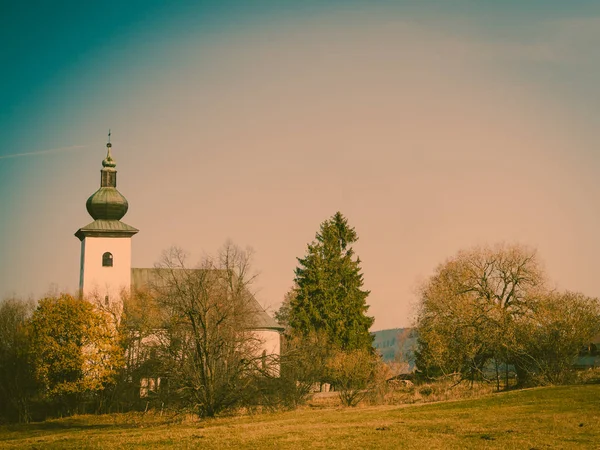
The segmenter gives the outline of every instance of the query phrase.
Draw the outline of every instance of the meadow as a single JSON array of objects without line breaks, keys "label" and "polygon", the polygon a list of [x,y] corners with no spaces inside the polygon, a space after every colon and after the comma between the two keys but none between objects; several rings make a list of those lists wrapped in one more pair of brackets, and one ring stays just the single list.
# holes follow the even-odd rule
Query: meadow
[{"label": "meadow", "polygon": [[29,424],[0,426],[0,448],[112,448],[233,448],[237,449],[366,448],[380,449],[395,448],[455,449],[474,448],[530,449],[563,448],[600,448],[600,385],[576,385],[572,386],[547,387],[491,394],[475,399],[406,405],[362,406],[355,408],[344,408],[327,403],[311,402],[306,406],[293,411],[239,415],[207,420],[200,420],[184,414],[134,413],[95,416],[86,415]]}]

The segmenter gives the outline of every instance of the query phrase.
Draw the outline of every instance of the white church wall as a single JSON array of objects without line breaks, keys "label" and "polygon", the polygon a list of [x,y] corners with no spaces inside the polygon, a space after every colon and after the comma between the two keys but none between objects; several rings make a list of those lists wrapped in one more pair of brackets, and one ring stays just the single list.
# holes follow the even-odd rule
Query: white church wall
[{"label": "white church wall", "polygon": [[271,374],[271,376],[279,376],[280,370],[280,365],[279,361],[280,353],[280,343],[281,339],[280,334],[278,331],[270,329],[258,329],[253,332],[255,337],[259,340],[260,344],[257,349],[257,357],[262,359],[262,370],[267,369]]},{"label": "white church wall", "polygon": [[280,333],[275,330],[268,330],[254,330],[255,335],[260,341],[260,355],[264,351],[266,351],[266,355],[273,356],[280,356]]},{"label": "white church wall", "polygon": [[[124,289],[129,290],[131,282],[131,241],[129,237],[124,238],[106,237],[86,237],[82,242],[82,262],[80,284],[80,289],[84,297],[90,299],[97,297],[102,304],[108,295],[109,305],[104,304],[103,306],[113,306],[118,300],[120,304],[121,291]],[[103,256],[108,251],[112,256],[112,267],[103,267]]]}]

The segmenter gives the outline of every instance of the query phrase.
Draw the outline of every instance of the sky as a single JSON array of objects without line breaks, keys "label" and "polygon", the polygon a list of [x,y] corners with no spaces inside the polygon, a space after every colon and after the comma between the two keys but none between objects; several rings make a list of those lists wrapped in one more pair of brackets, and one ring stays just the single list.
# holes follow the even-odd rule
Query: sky
[{"label": "sky", "polygon": [[0,296],[38,297],[55,290],[74,291],[78,288],[80,243],[73,233],[90,222],[84,201],[99,187],[99,174],[109,128],[118,172],[118,188],[130,203],[123,221],[141,230],[133,239],[132,267],[152,267],[164,250],[176,244],[190,252],[192,260],[214,253],[227,241],[254,249],[257,298],[272,314],[293,284],[294,270],[322,222],[340,210],[360,237],[354,248],[360,258],[375,330],[412,325],[418,290],[439,264],[463,248],[500,242],[518,243],[536,248],[553,286],[599,296],[600,215],[598,174],[600,170],[600,3],[593,1],[338,1],[330,0],[182,1],[4,1],[0,3],[0,245]]}]

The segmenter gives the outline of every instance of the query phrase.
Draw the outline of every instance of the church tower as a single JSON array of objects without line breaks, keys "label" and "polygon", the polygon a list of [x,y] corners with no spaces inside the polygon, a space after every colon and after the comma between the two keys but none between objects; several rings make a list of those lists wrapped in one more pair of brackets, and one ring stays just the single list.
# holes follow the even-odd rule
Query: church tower
[{"label": "church tower", "polygon": [[94,221],[78,230],[74,235],[81,240],[80,281],[79,287],[81,295],[90,301],[98,302],[101,306],[121,309],[121,291],[130,289],[131,279],[131,237],[140,231],[121,221],[128,209],[128,203],[124,196],[116,189],[116,164],[111,154],[110,131],[107,146],[107,156],[102,162],[100,188],[86,201],[86,208]]}]

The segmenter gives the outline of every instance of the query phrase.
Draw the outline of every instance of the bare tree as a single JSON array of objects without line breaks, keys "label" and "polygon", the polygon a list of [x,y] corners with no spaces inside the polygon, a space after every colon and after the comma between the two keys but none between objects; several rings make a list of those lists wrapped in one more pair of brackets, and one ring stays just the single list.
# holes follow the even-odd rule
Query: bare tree
[{"label": "bare tree", "polygon": [[416,349],[417,339],[417,334],[413,328],[404,328],[399,331],[396,337],[396,348],[393,361],[389,364],[394,376],[398,375],[401,373],[408,373],[412,371],[414,367],[414,353]]},{"label": "bare tree", "polygon": [[249,392],[254,375],[262,369],[263,358],[259,350],[261,344],[252,329],[256,315],[256,303],[249,289],[255,277],[251,272],[251,252],[242,250],[228,242],[221,250],[217,258],[205,257],[197,268],[189,268],[185,252],[178,248],[172,248],[164,253],[156,269],[156,282],[153,287],[158,299],[168,310],[170,319],[166,331],[167,336],[168,372],[172,384],[187,402],[193,405],[200,416],[211,416],[242,403]]},{"label": "bare tree", "polygon": [[[142,384],[152,378],[156,379],[162,372],[162,354],[159,350],[168,347],[168,340],[166,334],[169,322],[167,311],[159,302],[156,295],[146,286],[136,286],[129,292],[123,292],[121,296],[123,303],[123,310],[119,323],[118,331],[126,362],[120,374],[115,396],[127,409],[132,407],[140,402],[140,395],[143,391]],[[156,391],[167,397],[169,392],[164,389]],[[156,400],[166,400],[161,394]],[[147,395],[144,395],[144,401],[148,400]]]},{"label": "bare tree", "polygon": [[285,402],[290,406],[295,407],[305,402],[316,387],[323,388],[325,382],[330,384],[331,380],[328,376],[327,363],[334,349],[331,345],[325,333],[312,331],[307,336],[291,335],[286,335],[281,358],[281,367],[282,387],[286,398]]}]

